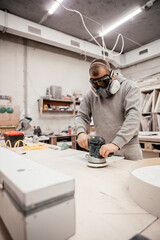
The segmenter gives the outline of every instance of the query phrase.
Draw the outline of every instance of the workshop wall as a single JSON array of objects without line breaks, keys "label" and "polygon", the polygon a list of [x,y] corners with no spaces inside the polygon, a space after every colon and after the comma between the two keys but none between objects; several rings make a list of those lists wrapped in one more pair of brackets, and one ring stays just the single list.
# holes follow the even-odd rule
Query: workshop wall
[{"label": "workshop wall", "polygon": [[[90,63],[92,59],[85,59],[85,56],[36,42],[24,39],[23,38],[0,32],[0,94],[12,96],[13,100],[13,105],[20,105],[21,118],[23,118],[25,112],[24,109],[26,100],[28,107],[27,111],[29,115],[33,120],[32,125],[40,126],[44,132],[49,132],[53,131],[58,132],[67,129],[69,124],[70,125],[74,126],[74,119],[72,115],[67,113],[49,114],[39,114],[37,101],[41,96],[45,96],[46,92],[46,88],[50,87],[50,85],[57,85],[62,87],[62,95],[72,94],[75,90],[79,91],[83,94],[90,88],[88,71]],[[135,81],[156,74],[160,73],[160,57],[140,63],[121,70],[122,74],[127,78]],[[25,98],[24,81],[26,75],[27,81],[27,100]]]},{"label": "workshop wall", "polygon": [[[28,108],[27,110],[30,117],[32,117],[32,125],[40,126],[44,132],[50,132],[52,131],[57,132],[67,129],[69,125],[74,125],[74,119],[72,115],[68,113],[48,114],[39,114],[37,100],[46,94],[46,88],[52,85],[62,86],[62,95],[72,94],[75,90],[79,91],[83,94],[90,88],[89,81],[88,82],[89,76],[88,72],[90,59],[85,60],[85,56],[63,50],[29,40],[24,40],[23,38],[7,34],[0,33],[0,71],[1,75],[0,80],[0,94],[13,96],[13,105],[19,105],[21,112],[21,119],[24,115],[24,108],[26,99],[24,98],[25,94],[24,85],[24,76],[26,73],[27,79],[27,86]],[[26,53],[25,50],[25,44],[27,44]],[[27,71],[25,72],[25,67]]]},{"label": "workshop wall", "polygon": [[140,80],[138,79],[146,78],[153,75],[160,74],[160,57],[158,57],[141,63],[136,64],[132,66],[122,69],[121,68],[121,73],[128,79],[136,81]]}]

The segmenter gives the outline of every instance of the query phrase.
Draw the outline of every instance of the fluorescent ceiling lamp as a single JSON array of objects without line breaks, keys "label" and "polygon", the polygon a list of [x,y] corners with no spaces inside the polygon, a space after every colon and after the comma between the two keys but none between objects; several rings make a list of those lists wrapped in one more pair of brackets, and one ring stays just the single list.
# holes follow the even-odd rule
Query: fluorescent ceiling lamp
[{"label": "fluorescent ceiling lamp", "polygon": [[105,35],[111,31],[124,23],[138,14],[143,10],[140,8],[139,8],[127,16],[123,18],[113,25],[107,29],[103,31],[100,35],[101,37]]},{"label": "fluorescent ceiling lamp", "polygon": [[64,0],[57,0],[59,1],[55,1],[53,5],[48,12],[51,16],[52,15],[60,5],[63,1]]}]

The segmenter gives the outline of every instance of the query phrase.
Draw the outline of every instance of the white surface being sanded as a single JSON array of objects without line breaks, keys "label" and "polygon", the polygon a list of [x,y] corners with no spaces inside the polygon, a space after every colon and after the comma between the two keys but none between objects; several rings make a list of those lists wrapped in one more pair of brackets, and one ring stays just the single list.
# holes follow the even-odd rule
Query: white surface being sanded
[{"label": "white surface being sanded", "polygon": [[160,187],[160,165],[156,165],[152,166],[148,166],[140,168],[137,169],[132,172],[133,175],[145,182],[155,186]]},{"label": "white surface being sanded", "polygon": [[157,217],[160,217],[160,160],[159,158],[159,162],[158,159],[156,161],[152,160],[143,160],[139,162],[141,163],[135,163],[134,166],[134,170],[131,172],[129,182],[129,190],[130,194],[136,203],[144,209],[153,215]]},{"label": "white surface being sanded", "polygon": [[[87,162],[84,157],[86,152],[70,149],[62,151],[50,149],[43,149],[41,150],[27,151],[26,156],[29,159],[46,166],[56,171],[59,171],[66,175],[71,176],[75,178],[75,188],[76,210],[76,234],[69,239],[72,240],[127,240],[139,233],[153,240],[160,240],[160,221],[154,216],[150,214],[138,205],[131,197],[128,190],[128,184],[130,169],[134,165],[132,171],[140,167],[148,166],[150,162],[158,164],[160,164],[160,159],[155,159],[153,160],[147,159],[147,161],[141,160],[136,162],[122,159],[117,157],[116,159],[111,158],[107,159],[108,167],[96,169],[87,167]],[[1,220],[0,223],[0,240],[9,240],[9,238],[5,237],[2,231]]]},{"label": "white surface being sanded", "polygon": [[[59,196],[73,191],[74,187],[74,179],[61,173],[37,163],[29,159],[22,155],[20,155],[7,149],[0,147],[0,176],[1,182],[7,184],[17,196],[19,200],[23,205],[25,200],[25,205],[26,207],[49,199]],[[58,187],[61,186],[61,188]],[[53,188],[54,185],[54,190]]]}]

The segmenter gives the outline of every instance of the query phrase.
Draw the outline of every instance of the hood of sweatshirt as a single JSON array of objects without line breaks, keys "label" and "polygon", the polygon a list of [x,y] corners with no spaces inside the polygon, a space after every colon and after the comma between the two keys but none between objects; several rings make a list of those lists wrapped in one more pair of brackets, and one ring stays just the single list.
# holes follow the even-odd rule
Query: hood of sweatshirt
[{"label": "hood of sweatshirt", "polygon": [[120,84],[126,80],[126,78],[120,73],[116,73],[115,75],[114,73],[115,79],[117,79],[120,83]]}]

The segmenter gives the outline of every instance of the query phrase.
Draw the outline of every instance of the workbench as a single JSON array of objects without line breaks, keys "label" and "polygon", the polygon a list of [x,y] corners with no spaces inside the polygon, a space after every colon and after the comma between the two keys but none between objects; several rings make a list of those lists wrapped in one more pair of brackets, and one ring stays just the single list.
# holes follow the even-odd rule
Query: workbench
[{"label": "workbench", "polygon": [[139,140],[143,153],[143,158],[147,158],[160,157],[160,132],[140,132],[139,135]]},{"label": "workbench", "polygon": [[[150,214],[136,204],[131,197],[128,190],[128,184],[130,169],[133,162],[119,157],[110,157],[108,160],[108,167],[96,169],[87,167],[87,163],[85,157],[86,152],[69,149],[63,151],[49,149],[37,150],[27,151],[26,157],[30,159],[55,170],[74,177],[75,179],[75,190],[76,212],[76,234],[68,240],[128,240],[139,233],[147,237],[152,240],[160,240],[160,219]],[[0,219],[0,240],[11,240],[6,229]]]},{"label": "workbench", "polygon": [[69,137],[71,139],[72,145],[72,149],[76,149],[76,142],[77,134],[66,134],[64,135],[56,135],[50,136],[50,143],[53,145],[57,145],[57,141],[63,139],[63,140],[67,140]]}]

